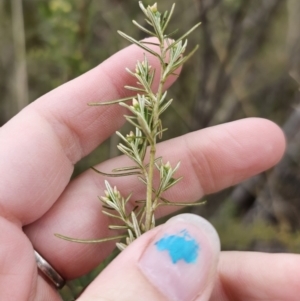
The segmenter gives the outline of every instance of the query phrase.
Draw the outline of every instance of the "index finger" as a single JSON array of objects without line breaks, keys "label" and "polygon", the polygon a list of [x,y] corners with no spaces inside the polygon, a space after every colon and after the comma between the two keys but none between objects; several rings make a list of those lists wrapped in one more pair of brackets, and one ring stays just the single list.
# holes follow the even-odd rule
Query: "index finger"
[{"label": "index finger", "polygon": [[[143,60],[143,51],[136,46],[130,46],[116,54],[92,70],[43,96],[26,108],[0,129],[0,214],[17,223],[22,225],[30,223],[39,218],[51,207],[68,183],[73,171],[73,164],[89,153],[123,124],[122,114],[125,110],[120,106],[109,106],[94,108],[88,107],[86,103],[105,101],[128,96],[127,92],[123,89],[124,85],[134,85],[134,78],[125,71],[125,67],[133,69],[137,60]],[[148,59],[153,68],[159,68],[159,63],[155,57],[149,55]],[[176,78],[174,77],[165,85],[168,86]],[[154,80],[154,90],[158,80]]]}]

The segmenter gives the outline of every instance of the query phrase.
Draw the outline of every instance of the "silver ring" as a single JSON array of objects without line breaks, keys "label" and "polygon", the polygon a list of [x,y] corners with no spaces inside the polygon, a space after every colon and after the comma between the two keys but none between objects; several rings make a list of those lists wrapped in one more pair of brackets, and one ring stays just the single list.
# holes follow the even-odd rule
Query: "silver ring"
[{"label": "silver ring", "polygon": [[65,281],[53,267],[36,251],[34,250],[36,262],[39,269],[47,278],[48,279],[54,284],[57,289],[61,289],[65,284]]}]

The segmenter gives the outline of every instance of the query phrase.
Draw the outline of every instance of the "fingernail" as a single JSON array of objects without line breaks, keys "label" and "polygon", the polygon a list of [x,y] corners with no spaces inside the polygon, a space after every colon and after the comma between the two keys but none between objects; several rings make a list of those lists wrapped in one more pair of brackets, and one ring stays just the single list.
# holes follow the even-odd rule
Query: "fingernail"
[{"label": "fingernail", "polygon": [[139,266],[141,271],[156,288],[171,301],[191,301],[203,293],[207,285],[211,280],[214,275],[216,268],[218,255],[220,250],[220,244],[218,236],[212,225],[201,217],[191,214],[182,214],[170,219],[160,230],[148,246],[142,255],[139,261]]}]

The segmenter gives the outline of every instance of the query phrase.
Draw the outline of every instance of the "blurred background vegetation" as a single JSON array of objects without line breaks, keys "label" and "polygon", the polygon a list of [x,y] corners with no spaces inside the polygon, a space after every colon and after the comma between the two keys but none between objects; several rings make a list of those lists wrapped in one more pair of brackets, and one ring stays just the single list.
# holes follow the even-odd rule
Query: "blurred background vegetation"
[{"label": "blurred background vegetation", "polygon": [[[182,33],[201,20],[202,26],[189,39],[191,45],[200,44],[200,49],[186,65],[172,92],[175,102],[169,114],[165,116],[165,123],[170,130],[165,134],[166,139],[206,127],[247,117],[256,116],[272,120],[282,127],[286,134],[288,145],[285,157],[276,167],[237,186],[206,198],[208,202],[204,207],[190,210],[208,218],[215,226],[220,234],[223,250],[250,250],[276,252],[300,252],[300,172],[300,108],[299,104],[300,66],[300,0],[177,0],[175,14],[170,27],[179,28]],[[145,36],[130,23],[132,19],[144,22],[136,0],[38,0],[0,0],[0,127],[26,105],[45,93],[94,67],[128,44],[115,32],[119,29],[139,39]],[[76,166],[75,175],[92,165],[118,154],[115,147],[117,138],[114,136]],[[78,293],[101,269],[103,264],[89,275],[72,282],[61,292],[67,300]],[[161,10],[169,9],[175,0],[159,0],[158,5]],[[150,1],[145,0],[143,4],[154,4]]]}]

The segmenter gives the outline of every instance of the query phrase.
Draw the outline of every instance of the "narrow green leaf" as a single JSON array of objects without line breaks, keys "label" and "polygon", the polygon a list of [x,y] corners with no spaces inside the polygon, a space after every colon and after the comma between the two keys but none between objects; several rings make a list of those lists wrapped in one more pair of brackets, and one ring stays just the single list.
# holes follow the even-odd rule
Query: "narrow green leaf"
[{"label": "narrow green leaf", "polygon": [[[104,203],[102,206],[102,208],[103,208],[107,210],[111,210],[115,211],[115,209],[105,205]],[[102,198],[101,200],[100,198],[101,202],[103,202]]]},{"label": "narrow green leaf", "polygon": [[168,50],[179,42],[183,40],[184,39],[196,29],[201,25],[201,22],[200,22],[195,25],[183,35],[175,41],[168,46],[167,50]]},{"label": "narrow green leaf", "polygon": [[135,238],[133,234],[131,229],[126,230],[128,231],[129,237],[125,238],[128,239],[129,238],[130,243],[134,241]]},{"label": "narrow green leaf", "polygon": [[148,16],[148,12],[146,8],[144,6],[142,2],[143,1],[139,1],[139,5],[141,9],[145,15],[147,18]]},{"label": "narrow green leaf", "polygon": [[120,252],[124,251],[126,249],[127,245],[123,243],[118,243],[120,242],[116,243],[116,247],[120,250],[118,251],[122,251]]},{"label": "narrow green leaf", "polygon": [[155,75],[155,70],[156,72],[155,68],[149,75],[148,81],[148,85],[151,89],[151,85],[152,86]]},{"label": "narrow green leaf", "polygon": [[128,90],[140,92],[145,93],[146,92],[145,89],[140,88],[132,86],[126,86],[128,85],[124,86],[124,88],[126,88]]},{"label": "narrow green leaf", "polygon": [[127,67],[125,68],[126,72],[127,72],[134,77],[135,77],[135,73],[128,68]]},{"label": "narrow green leaf", "polygon": [[[168,130],[168,128],[166,128],[162,129],[162,130],[157,132],[156,135],[157,136],[161,137],[162,133]],[[160,137],[160,139],[161,139],[161,138]]]},{"label": "narrow green leaf", "polygon": [[171,8],[170,12],[164,24],[163,25],[162,31],[164,32],[166,29],[173,14],[175,7],[175,3],[174,3]]},{"label": "narrow green leaf", "polygon": [[[164,74],[165,77],[169,76],[171,74],[181,66],[196,52],[199,47],[199,45],[196,45],[192,51],[186,56],[185,56],[180,60],[176,62],[168,72]],[[174,75],[176,75],[175,73]]]},{"label": "narrow green leaf", "polygon": [[128,143],[128,147],[124,145],[121,143],[120,142],[117,146],[127,151],[128,151],[128,152],[133,154],[133,150],[131,148],[131,143]]},{"label": "narrow green leaf", "polygon": [[141,236],[141,231],[139,227],[139,224],[137,220],[136,216],[134,212],[131,212],[131,219],[133,224],[133,228],[135,232],[136,236],[137,237]]},{"label": "narrow green leaf", "polygon": [[203,205],[207,202],[205,200],[203,201],[196,202],[192,203],[188,203],[174,202],[169,201],[166,199],[162,197],[159,198],[163,201],[163,203],[159,203],[158,206],[164,205],[177,206],[183,207],[186,206],[198,206]]},{"label": "narrow green leaf", "polygon": [[88,103],[89,106],[102,106],[115,104],[124,102],[130,100],[131,100],[136,97],[134,96],[130,96],[132,97],[128,97],[124,98],[111,101],[106,102],[92,103]]},{"label": "narrow green leaf", "polygon": [[151,26],[153,27],[153,26],[152,22],[148,19],[145,19],[146,23],[147,23]]},{"label": "narrow green leaf", "polygon": [[[124,201],[125,206],[130,199],[132,195],[132,193],[130,193]],[[124,211],[125,211],[125,210],[124,209]]]},{"label": "narrow green leaf", "polygon": [[123,221],[123,218],[119,216],[115,215],[103,210],[102,213],[110,217],[118,219],[122,221]]},{"label": "narrow green leaf", "polygon": [[151,136],[151,132],[149,126],[146,121],[143,117],[144,116],[138,115],[137,118],[139,124],[139,128],[141,128],[141,129],[145,134],[150,143],[154,142],[153,141],[153,137]]},{"label": "narrow green leaf", "polygon": [[121,239],[126,237],[126,235],[114,236],[106,238],[98,239],[78,239],[69,237],[59,234],[55,233],[57,234],[53,234],[57,237],[68,241],[80,243],[98,243],[115,240]]},{"label": "narrow green leaf", "polygon": [[114,193],[112,188],[110,184],[107,180],[104,181],[106,189],[109,194],[111,198],[114,198]]},{"label": "narrow green leaf", "polygon": [[142,44],[147,44],[157,46],[161,46],[159,45],[161,44],[152,42],[144,41],[143,40],[139,42]]},{"label": "narrow green leaf", "polygon": [[161,97],[159,101],[159,102],[161,105],[164,101],[166,97],[167,93],[167,91],[165,91]]},{"label": "narrow green leaf", "polygon": [[109,225],[108,228],[112,230],[124,230],[125,228],[125,231],[128,227],[125,225]]},{"label": "narrow green leaf", "polygon": [[156,34],[155,36],[159,39],[160,43],[163,43],[163,38],[164,40],[163,33],[161,27],[161,25],[158,19],[155,15],[150,9],[149,6],[147,9],[148,13],[148,17],[150,21],[151,22]]},{"label": "narrow green leaf", "polygon": [[137,177],[140,181],[146,185],[147,185],[147,181],[141,177]]},{"label": "narrow green leaf", "polygon": [[173,101],[173,99],[170,99],[169,101],[162,106],[159,110],[159,115],[160,115],[170,106]]},{"label": "narrow green leaf", "polygon": [[125,137],[118,131],[115,132],[117,136],[119,136],[122,140],[122,141],[126,143],[128,147],[129,146],[130,147],[131,146],[130,143],[126,138],[127,137]]},{"label": "narrow green leaf", "polygon": [[134,160],[134,158],[132,154],[133,153],[130,153],[119,145],[117,145],[117,147],[122,153],[126,155],[130,158]]},{"label": "narrow green leaf", "polygon": [[196,45],[190,53],[183,58],[183,63],[184,63],[196,52],[199,47],[199,45]]},{"label": "narrow green leaf", "polygon": [[110,208],[115,210],[116,212],[120,211],[117,209],[119,209],[118,207],[114,202],[110,201],[109,201],[108,200],[104,202],[106,206],[110,207]]},{"label": "narrow green leaf", "polygon": [[137,175],[141,175],[141,172],[131,172],[115,174],[113,173],[106,173],[96,169],[97,168],[91,167],[91,169],[92,169],[96,172],[102,175],[109,177],[119,177],[126,176]]},{"label": "narrow green leaf", "polygon": [[146,51],[162,60],[160,56],[161,55],[157,53],[150,48],[144,45],[138,41],[124,33],[120,31],[117,32],[122,36],[122,37],[126,39],[131,43],[135,44]]},{"label": "narrow green leaf", "polygon": [[183,179],[183,177],[180,177],[178,178],[165,187],[164,187],[163,191],[165,191],[169,189]]},{"label": "narrow green leaf", "polygon": [[[178,31],[178,29],[175,29],[175,30],[168,34],[164,35],[164,38],[169,40],[169,38],[175,35]],[[168,46],[170,45],[169,43]]]},{"label": "narrow green leaf", "polygon": [[140,84],[144,87],[146,92],[149,93],[151,93],[151,87],[150,87],[146,77],[148,76],[143,75],[145,76],[141,76],[136,74],[135,76],[139,81]]},{"label": "narrow green leaf", "polygon": [[141,126],[133,121],[132,118],[133,120],[132,116],[124,115],[125,119],[135,127],[136,127],[142,130]]},{"label": "narrow green leaf", "polygon": [[161,26],[163,29],[163,26],[165,23],[168,17],[168,11],[166,11],[162,14],[164,15],[161,17]]},{"label": "narrow green leaf", "polygon": [[152,36],[156,36],[155,33],[152,32],[144,27],[134,20],[132,21],[135,26],[136,26],[141,30]]},{"label": "narrow green leaf", "polygon": [[138,115],[138,113],[133,106],[129,105],[125,104],[127,103],[120,102],[120,104],[118,104],[126,108],[132,112],[132,113],[136,115],[137,113]]},{"label": "narrow green leaf", "polygon": [[146,200],[136,200],[135,202],[139,204],[143,204],[146,203]]},{"label": "narrow green leaf", "polygon": [[142,161],[144,161],[144,160],[146,153],[148,144],[148,140],[145,140],[142,146],[139,151],[139,155]]},{"label": "narrow green leaf", "polygon": [[138,170],[141,168],[138,166],[129,166],[127,167],[116,168],[111,171],[113,172],[119,172],[133,170]]}]

